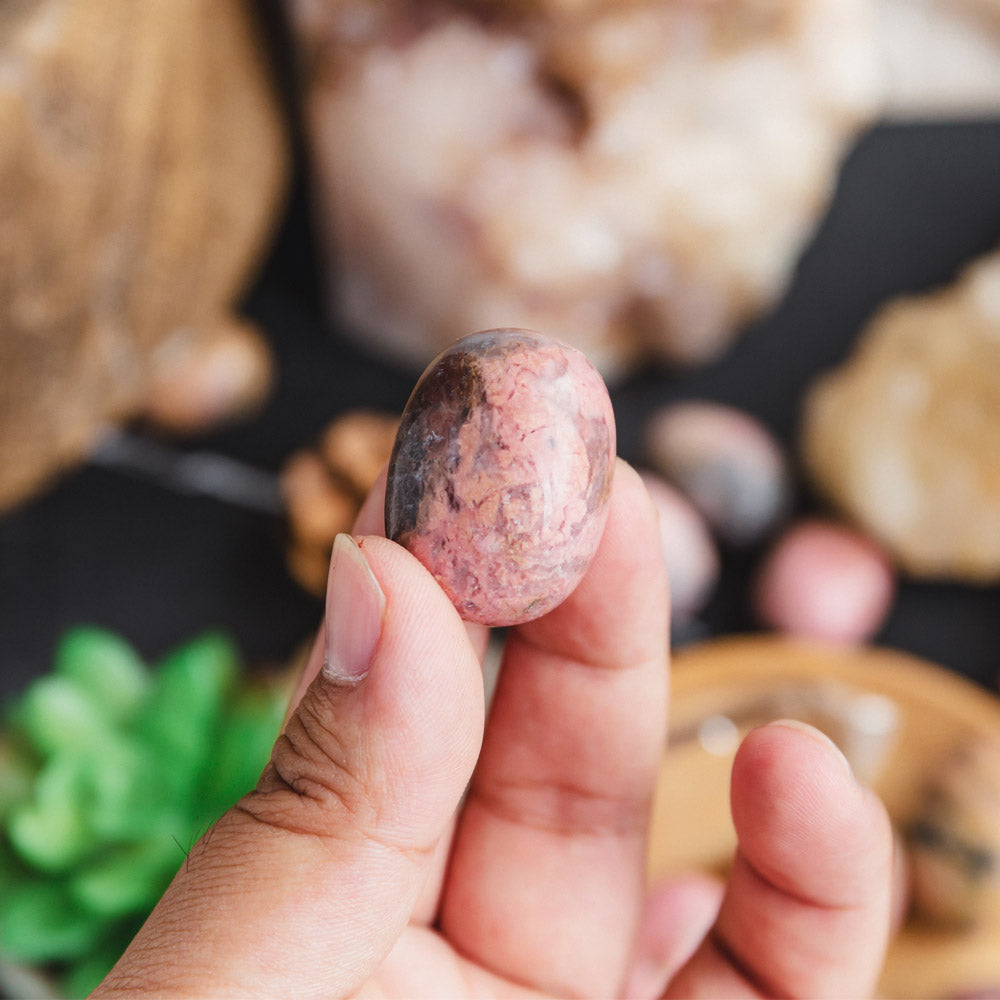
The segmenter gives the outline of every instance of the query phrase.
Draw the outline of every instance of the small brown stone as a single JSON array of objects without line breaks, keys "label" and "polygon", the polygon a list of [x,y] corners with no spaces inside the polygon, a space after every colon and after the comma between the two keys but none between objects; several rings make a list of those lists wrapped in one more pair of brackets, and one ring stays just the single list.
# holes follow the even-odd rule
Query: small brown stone
[{"label": "small brown stone", "polygon": [[346,484],[358,498],[363,499],[390,457],[399,421],[396,416],[368,410],[355,410],[342,415],[331,424],[321,437],[320,450],[330,470]]},{"label": "small brown stone", "polygon": [[330,547],[337,533],[350,530],[358,505],[354,498],[332,480],[319,456],[310,451],[302,451],[293,456],[281,472],[281,486],[293,532],[298,542]]},{"label": "small brown stone", "polygon": [[290,538],[286,562],[291,576],[307,590],[318,595],[324,593],[333,541],[337,533],[351,531],[358,512],[390,455],[399,419],[394,415],[368,410],[351,410],[337,417],[320,435],[316,446],[303,447],[288,459],[281,472],[281,486],[287,512]]},{"label": "small brown stone", "polygon": [[317,595],[322,595],[326,588],[332,544],[325,548],[292,541],[286,556],[286,563],[291,576],[306,590]]}]

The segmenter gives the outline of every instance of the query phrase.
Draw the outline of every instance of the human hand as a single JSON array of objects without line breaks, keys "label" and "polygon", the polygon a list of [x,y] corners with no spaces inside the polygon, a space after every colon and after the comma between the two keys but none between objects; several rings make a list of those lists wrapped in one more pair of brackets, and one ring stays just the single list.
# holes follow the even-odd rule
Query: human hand
[{"label": "human hand", "polygon": [[568,601],[544,617],[510,631],[487,725],[480,662],[487,631],[464,624],[427,571],[403,549],[379,536],[378,490],[358,518],[359,545],[342,535],[334,549],[326,616],[281,737],[259,785],[199,841],[154,912],[94,997],[171,995],[456,997],[463,996],[653,996],[864,995],[874,988],[889,928],[892,842],[888,820],[876,798],[855,783],[837,750],[815,731],[775,724],[749,735],[734,763],[731,798],[740,847],[725,894],[705,882],[674,883],[647,899],[644,873],[650,804],[666,733],[668,601],[655,512],[635,472],[619,461],[605,534],[588,573]]}]

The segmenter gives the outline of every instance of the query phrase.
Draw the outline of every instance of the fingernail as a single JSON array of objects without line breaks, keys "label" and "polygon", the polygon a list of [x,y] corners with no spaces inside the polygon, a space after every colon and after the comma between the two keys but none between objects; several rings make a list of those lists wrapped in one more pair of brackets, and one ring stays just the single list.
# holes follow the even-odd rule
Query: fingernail
[{"label": "fingernail", "polygon": [[355,685],[367,675],[381,632],[386,603],[385,596],[357,543],[349,534],[341,533],[336,536],[333,548],[326,600],[327,649],[323,669],[324,674],[336,684]]},{"label": "fingernail", "polygon": [[833,751],[852,780],[856,780],[853,769],[847,757],[836,743],[825,733],[811,725],[795,719],[780,719],[771,724],[805,733]]}]

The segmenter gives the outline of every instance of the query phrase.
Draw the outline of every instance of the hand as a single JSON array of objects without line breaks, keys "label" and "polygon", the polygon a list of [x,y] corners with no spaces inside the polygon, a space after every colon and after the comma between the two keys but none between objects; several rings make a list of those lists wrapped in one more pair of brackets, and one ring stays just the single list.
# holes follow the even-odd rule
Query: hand
[{"label": "hand", "polygon": [[889,927],[892,844],[888,820],[878,801],[855,783],[836,749],[815,731],[777,724],[752,732],[736,757],[731,800],[740,846],[727,889],[697,880],[672,884],[646,899],[644,868],[650,802],[666,731],[668,599],[654,510],[634,470],[619,462],[607,528],[591,568],[570,600],[543,618],[510,632],[486,729],[480,662],[486,630],[464,625],[434,580],[404,549],[378,536],[378,491],[360,515],[358,545],[343,535],[334,549],[326,615],[289,718],[259,785],[202,837],[140,933],[94,996],[211,995],[323,997],[594,996],[651,996],[864,995],[874,988]]}]

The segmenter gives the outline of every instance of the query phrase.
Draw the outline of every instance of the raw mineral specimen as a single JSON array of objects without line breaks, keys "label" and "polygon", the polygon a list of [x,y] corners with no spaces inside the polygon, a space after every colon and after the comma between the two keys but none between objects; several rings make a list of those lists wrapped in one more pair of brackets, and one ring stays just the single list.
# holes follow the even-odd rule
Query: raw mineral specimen
[{"label": "raw mineral specimen", "polygon": [[522,0],[512,3],[495,0],[288,0],[299,35],[321,224],[330,251],[329,288],[334,311],[373,348],[420,365],[466,331],[501,325],[538,328],[585,352],[607,377],[616,377],[650,354],[683,362],[700,362],[724,350],[742,324],[771,305],[785,288],[801,249],[826,207],[840,162],[850,142],[876,115],[882,95],[871,0]]},{"label": "raw mineral specimen", "polygon": [[891,117],[911,119],[993,115],[1000,109],[1000,0],[877,0],[878,34],[886,69],[886,114]]},{"label": "raw mineral specimen", "polygon": [[511,625],[537,618],[562,602],[575,588],[596,550],[605,523],[616,449],[614,416],[602,377],[580,352],[525,330],[493,330],[465,337],[437,357],[419,380],[405,409],[390,463],[385,506],[387,536],[405,545],[433,573],[464,619],[497,626]]},{"label": "raw mineral specimen", "polygon": [[915,576],[949,578],[982,583],[1000,580],[1000,268],[1000,252],[976,261],[953,286],[922,296],[900,299],[883,308],[873,319],[852,356],[841,368],[820,379],[809,392],[805,404],[802,447],[806,466],[817,488],[836,506],[884,544],[902,568]]}]

